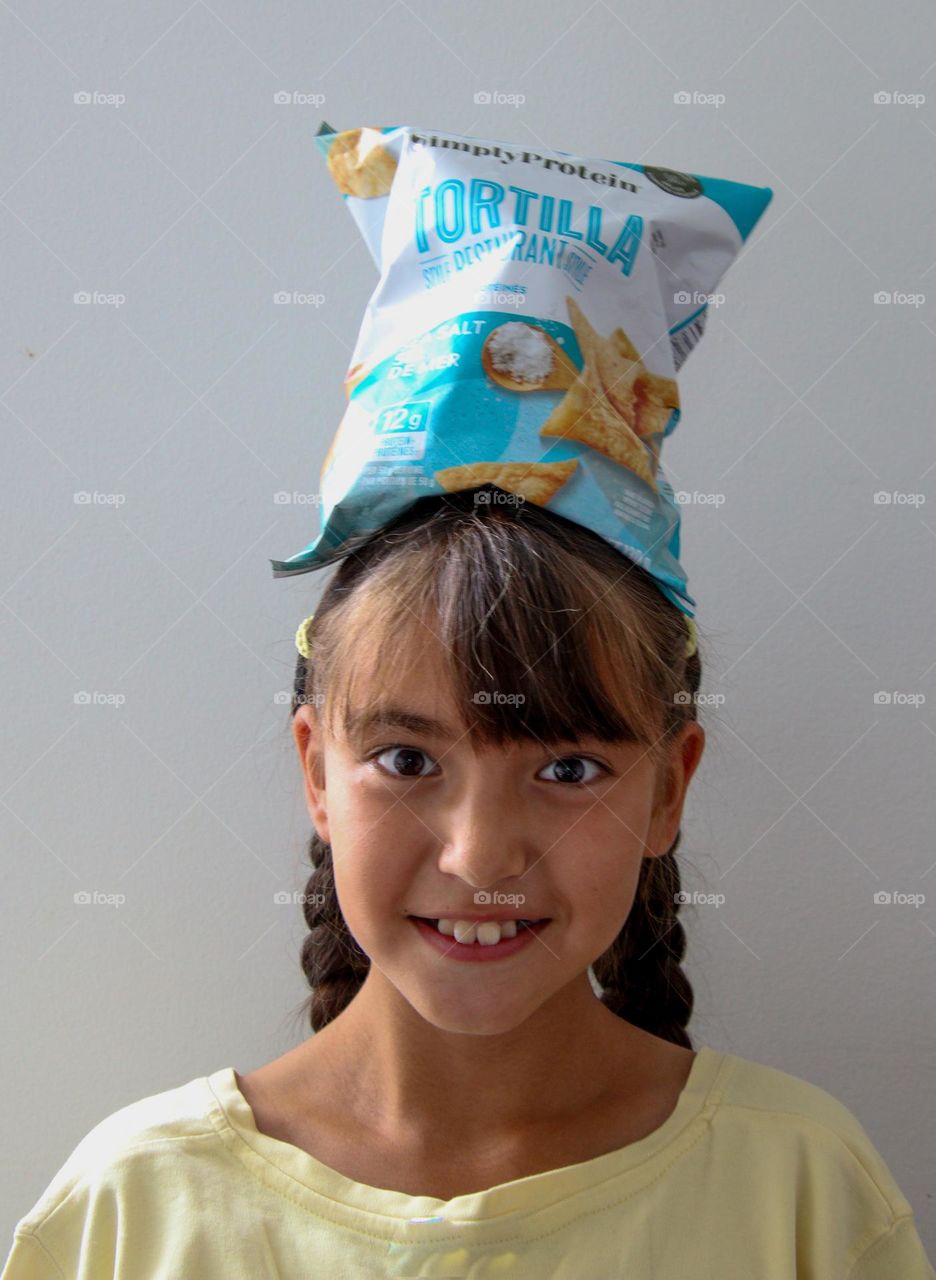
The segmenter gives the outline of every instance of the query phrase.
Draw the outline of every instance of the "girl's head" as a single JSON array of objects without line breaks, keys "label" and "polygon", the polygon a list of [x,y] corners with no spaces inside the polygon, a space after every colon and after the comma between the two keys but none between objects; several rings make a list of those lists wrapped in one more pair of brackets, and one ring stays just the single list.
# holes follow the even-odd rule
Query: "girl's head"
[{"label": "girl's head", "polygon": [[[310,931],[302,952],[311,1025],[317,1031],[346,1008],[367,977],[391,987],[425,1019],[444,1030],[483,1034],[507,1031],[595,974],[606,1007],[640,1028],[686,1047],[693,996],[681,966],[686,941],[678,916],[680,878],[675,853],[685,790],[702,752],[705,734],[695,719],[700,657],[686,658],[687,620],[644,571],[590,531],[536,505],[505,501],[499,490],[484,488],[421,500],[379,533],[351,548],[330,581],[307,631],[310,659],[299,657],[291,713],[313,825],[305,915]],[[503,905],[550,924],[517,955],[485,965],[458,963],[432,949],[411,918],[483,914]],[[389,720],[390,709],[412,720]]]}]

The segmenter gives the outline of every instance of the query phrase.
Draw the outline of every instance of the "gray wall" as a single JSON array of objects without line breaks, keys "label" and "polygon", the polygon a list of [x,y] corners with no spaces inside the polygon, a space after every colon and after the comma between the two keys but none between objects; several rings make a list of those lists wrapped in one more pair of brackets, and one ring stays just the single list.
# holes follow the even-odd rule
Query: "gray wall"
[{"label": "gray wall", "polygon": [[[675,489],[724,498],[686,505],[683,550],[703,637],[709,742],[683,824],[688,888],[725,897],[688,910],[695,1040],[782,1068],[827,1088],[858,1114],[914,1206],[927,1248],[936,1257],[933,1151],[936,757],[934,450],[931,413],[936,334],[932,209],[936,203],[936,16],[922,0],[879,11],[872,3],[640,5],[357,3],[107,4],[10,2],[0,13],[5,54],[2,236],[3,535],[0,539],[2,792],[5,1158],[0,1169],[0,1234],[5,1239],[82,1135],[118,1106],[229,1064],[246,1072],[299,1040],[301,909],[273,898],[302,888],[308,824],[282,696],[291,686],[294,629],[322,590],[318,577],[274,581],[268,561],[298,552],[318,529],[315,507],[274,494],[309,495],[344,402],[340,381],[376,272],[311,140],[322,116],[336,127],[405,122],[772,185],[776,198],[727,278],[707,335],[681,374],[684,418],[663,459]],[[324,293],[322,306],[274,304],[276,290]],[[875,893],[926,894],[925,904],[875,904]],[[125,895],[122,904],[76,904],[80,892]],[[123,95],[124,102],[75,102],[74,94]],[[125,297],[75,305],[77,291]],[[476,103],[495,91],[523,102]]]}]

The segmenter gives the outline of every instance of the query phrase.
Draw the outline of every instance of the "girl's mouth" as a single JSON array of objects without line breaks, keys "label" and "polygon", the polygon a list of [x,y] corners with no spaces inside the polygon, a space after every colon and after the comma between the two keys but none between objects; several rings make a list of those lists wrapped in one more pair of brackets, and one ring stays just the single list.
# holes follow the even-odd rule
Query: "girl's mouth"
[{"label": "girl's mouth", "polygon": [[426,940],[440,954],[459,961],[489,961],[509,957],[532,944],[534,935],[541,933],[551,922],[549,918],[536,921],[519,921],[485,922],[476,926],[467,922],[440,921],[412,916],[413,923]]}]

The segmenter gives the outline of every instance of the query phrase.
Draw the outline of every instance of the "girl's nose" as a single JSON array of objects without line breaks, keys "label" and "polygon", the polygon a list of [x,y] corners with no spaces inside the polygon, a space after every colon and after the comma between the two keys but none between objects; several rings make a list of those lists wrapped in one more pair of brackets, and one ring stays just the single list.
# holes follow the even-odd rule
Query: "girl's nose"
[{"label": "girl's nose", "polygon": [[445,815],[439,815],[433,826],[445,842],[438,860],[440,871],[454,875],[476,888],[489,888],[520,877],[534,864],[544,850],[537,850],[517,797],[493,784],[489,770],[483,784],[468,783],[459,798]]}]

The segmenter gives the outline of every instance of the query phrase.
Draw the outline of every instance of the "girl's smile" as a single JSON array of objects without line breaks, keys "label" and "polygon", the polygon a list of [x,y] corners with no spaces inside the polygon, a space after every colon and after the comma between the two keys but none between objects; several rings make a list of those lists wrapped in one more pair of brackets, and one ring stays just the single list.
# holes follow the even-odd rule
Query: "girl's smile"
[{"label": "girl's smile", "polygon": [[456,961],[469,962],[493,961],[511,957],[533,945],[535,940],[552,922],[546,919],[534,924],[515,927],[513,935],[501,933],[501,937],[496,942],[464,941],[448,936],[440,931],[437,924],[421,917],[411,915],[410,920],[427,942],[438,954]]}]

